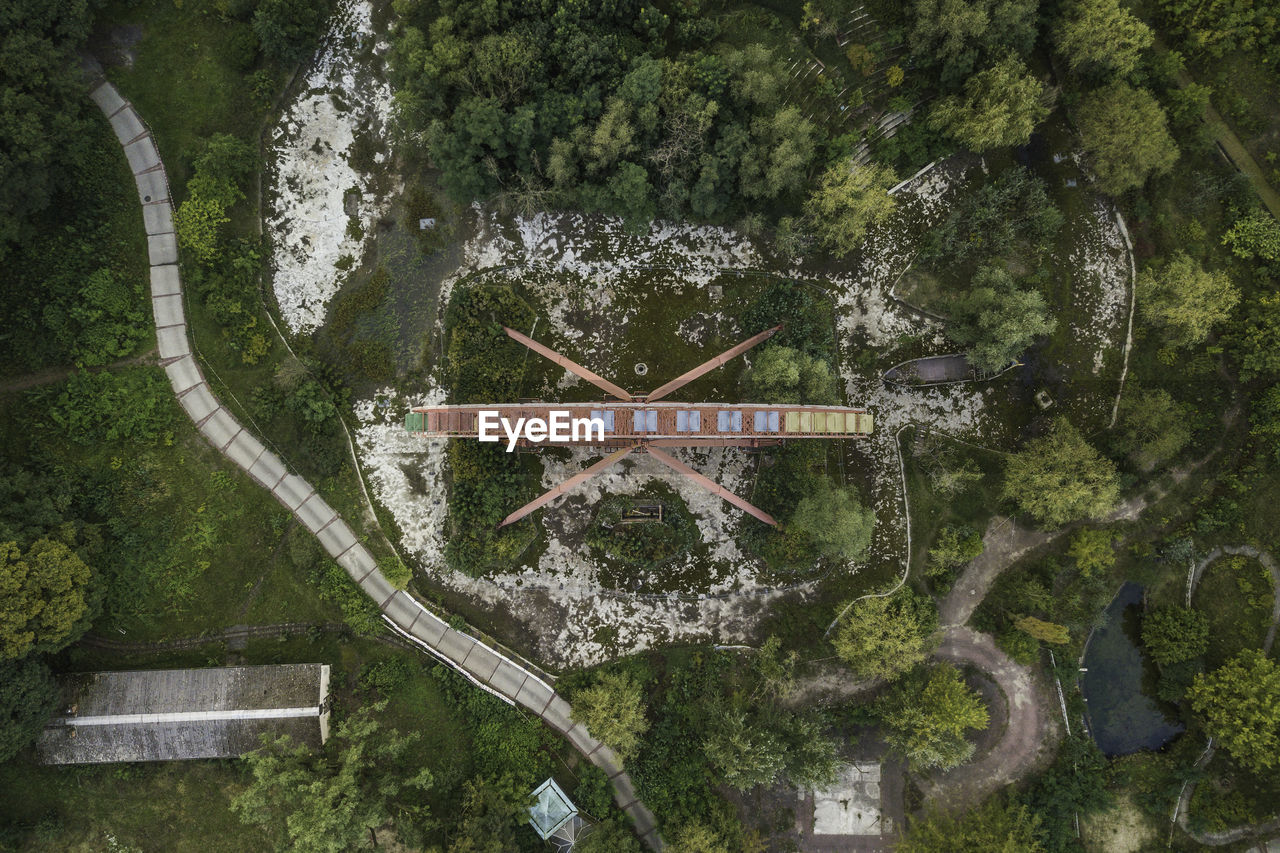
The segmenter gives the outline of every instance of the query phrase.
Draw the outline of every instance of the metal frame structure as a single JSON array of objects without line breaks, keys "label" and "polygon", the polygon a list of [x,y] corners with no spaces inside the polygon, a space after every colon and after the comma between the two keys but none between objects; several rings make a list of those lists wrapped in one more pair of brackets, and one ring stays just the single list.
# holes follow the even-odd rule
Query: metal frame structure
[{"label": "metal frame structure", "polygon": [[[548,418],[552,411],[605,420],[608,426],[603,438],[589,434],[574,443],[613,450],[607,456],[507,516],[499,526],[510,525],[564,495],[633,452],[647,452],[654,459],[763,522],[777,526],[775,518],[659,449],[673,447],[766,447],[793,438],[837,438],[864,437],[872,432],[873,418],[863,408],[745,404],[738,405],[658,403],[664,397],[762,343],[782,329],[781,325],[761,332],[644,395],[635,395],[520,332],[504,327],[505,333],[512,339],[621,401],[563,405],[533,404],[465,405],[414,408],[406,417],[407,430],[444,438],[479,438],[479,412],[497,412],[501,418]],[[526,438],[518,442],[528,447]]]}]

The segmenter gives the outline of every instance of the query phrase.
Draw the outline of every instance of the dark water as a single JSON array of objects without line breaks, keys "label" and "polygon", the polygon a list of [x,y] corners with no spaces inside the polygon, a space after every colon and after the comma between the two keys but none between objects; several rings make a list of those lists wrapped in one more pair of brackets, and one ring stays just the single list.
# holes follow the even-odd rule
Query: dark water
[{"label": "dark water", "polygon": [[1155,676],[1154,667],[1145,663],[1138,644],[1143,588],[1138,584],[1126,583],[1106,610],[1106,623],[1094,632],[1087,649],[1081,692],[1087,700],[1089,722],[1095,739],[1103,753],[1109,756],[1122,755],[1146,749],[1158,749],[1184,729],[1175,718],[1165,714],[1160,703],[1143,692],[1145,686],[1152,686]]}]

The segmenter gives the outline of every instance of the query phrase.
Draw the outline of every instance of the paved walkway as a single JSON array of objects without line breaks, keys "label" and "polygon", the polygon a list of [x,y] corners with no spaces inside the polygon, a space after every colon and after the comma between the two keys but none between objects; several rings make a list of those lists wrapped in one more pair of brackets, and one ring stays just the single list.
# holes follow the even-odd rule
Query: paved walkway
[{"label": "paved walkway", "polygon": [[472,636],[452,628],[405,591],[394,588],[378,569],[375,559],[350,528],[307,481],[288,472],[283,462],[238,422],[213,394],[193,354],[185,315],[172,203],[166,172],[151,134],[131,105],[92,67],[90,96],[106,116],[123,149],[136,182],[148,243],[151,300],[155,319],[160,360],[182,407],[207,441],[283,504],[318,540],[324,549],[381,608],[386,622],[397,633],[459,671],[475,685],[507,701],[535,712],[610,778],[618,805],[634,822],[636,832],[653,851],[663,849],[653,814],[637,799],[632,782],[611,749],[591,736],[584,725],[572,719],[570,706],[544,680]]}]

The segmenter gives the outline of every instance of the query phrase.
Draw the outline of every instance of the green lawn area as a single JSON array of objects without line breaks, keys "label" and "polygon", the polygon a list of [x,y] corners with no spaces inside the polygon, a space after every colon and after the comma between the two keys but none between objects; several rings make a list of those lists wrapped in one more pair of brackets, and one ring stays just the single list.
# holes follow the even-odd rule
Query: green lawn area
[{"label": "green lawn area", "polygon": [[1260,563],[1250,558],[1239,556],[1223,556],[1206,568],[1193,596],[1193,605],[1208,616],[1210,627],[1209,646],[1205,656],[1207,669],[1212,670],[1240,651],[1261,646],[1270,623],[1274,594],[1270,575]]}]

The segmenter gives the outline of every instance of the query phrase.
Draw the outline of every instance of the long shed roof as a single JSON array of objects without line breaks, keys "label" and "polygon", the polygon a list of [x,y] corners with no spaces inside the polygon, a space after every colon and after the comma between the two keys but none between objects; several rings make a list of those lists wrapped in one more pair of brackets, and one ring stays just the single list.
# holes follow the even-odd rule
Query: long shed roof
[{"label": "long shed roof", "polygon": [[329,665],[320,664],[283,665],[71,674],[60,677],[63,704],[37,740],[37,749],[44,764],[71,764],[237,757],[260,746],[260,734],[290,735],[295,742],[319,746],[327,739]]}]

